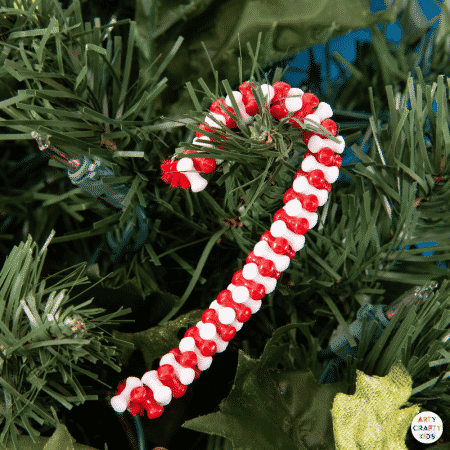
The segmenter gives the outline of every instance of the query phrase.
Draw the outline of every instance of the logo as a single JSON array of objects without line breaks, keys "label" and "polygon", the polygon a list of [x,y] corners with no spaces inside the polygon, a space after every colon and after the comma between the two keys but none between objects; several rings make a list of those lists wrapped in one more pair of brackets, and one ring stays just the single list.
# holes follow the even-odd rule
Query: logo
[{"label": "logo", "polygon": [[422,443],[426,444],[430,444],[436,442],[440,438],[443,433],[443,426],[441,418],[435,413],[430,411],[426,411],[418,414],[413,420],[411,426],[411,430],[413,435],[415,439]]}]

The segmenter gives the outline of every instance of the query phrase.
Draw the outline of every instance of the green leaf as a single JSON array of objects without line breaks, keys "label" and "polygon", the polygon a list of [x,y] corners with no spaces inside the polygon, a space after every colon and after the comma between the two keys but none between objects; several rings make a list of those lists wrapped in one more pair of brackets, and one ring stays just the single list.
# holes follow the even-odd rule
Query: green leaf
[{"label": "green leaf", "polygon": [[197,431],[221,436],[232,440],[233,450],[272,450],[335,449],[330,410],[334,396],[339,392],[344,392],[344,385],[339,383],[319,385],[310,371],[289,370],[285,371],[277,370],[276,365],[287,350],[286,343],[276,347],[275,342],[289,328],[297,327],[303,324],[292,324],[277,330],[265,348],[262,356],[256,361],[239,350],[238,366],[233,387],[229,395],[220,405],[220,411],[184,422],[183,427]]},{"label": "green leaf", "polygon": [[178,331],[183,328],[189,328],[195,325],[200,319],[203,311],[196,309],[175,319],[141,332],[135,333],[123,333],[116,331],[112,334],[118,339],[128,342],[133,343],[136,347],[142,351],[148,369],[149,371],[155,359],[160,358],[170,350],[179,344],[179,340],[177,336]]},{"label": "green leaf", "polygon": [[17,436],[17,445],[15,448],[11,442],[8,445],[0,444],[0,450],[98,450],[90,446],[76,443],[70,434],[66,426],[62,424],[58,424],[58,425],[52,436],[49,438],[39,436],[35,437],[36,443],[28,436]]}]

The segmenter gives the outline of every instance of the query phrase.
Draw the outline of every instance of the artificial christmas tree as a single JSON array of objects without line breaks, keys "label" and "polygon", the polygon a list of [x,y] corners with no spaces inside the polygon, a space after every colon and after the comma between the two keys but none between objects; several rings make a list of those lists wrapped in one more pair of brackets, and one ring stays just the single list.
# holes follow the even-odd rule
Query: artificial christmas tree
[{"label": "artificial christmas tree", "polygon": [[[436,412],[448,424],[450,415],[447,374],[449,321],[448,244],[448,67],[448,6],[442,5],[441,24],[432,34],[425,29],[392,46],[375,24],[396,20],[398,7],[372,15],[366,1],[302,2],[293,10],[276,1],[248,3],[195,1],[179,7],[137,1],[135,22],[127,19],[125,4],[117,11],[98,11],[102,18],[87,22],[81,11],[98,7],[92,4],[3,0],[1,13],[0,108],[2,149],[1,246],[5,261],[0,279],[2,370],[1,444],[7,448],[52,445],[74,438],[93,448],[118,445],[117,422],[122,423],[134,448],[150,443],[171,448],[301,448],[341,448],[345,432],[342,395],[364,402],[357,379],[389,379],[392,370],[403,389],[399,408]],[[243,279],[259,277],[247,256],[258,244],[276,245],[271,238],[289,240],[298,250],[269,293],[222,353],[186,391],[183,387],[207,360],[171,351],[199,321],[215,323],[222,337],[234,327],[239,311],[224,304],[203,313],[230,281],[247,283],[233,273],[247,265]],[[327,55],[328,76],[331,59],[341,74],[336,81],[315,72],[312,60],[306,86],[289,83],[280,57],[329,40],[354,28],[371,26],[373,45],[359,47],[354,66],[338,55]],[[301,167],[304,160],[333,158],[318,140],[334,136],[344,136],[342,175],[327,196],[296,191],[317,167]],[[110,407],[118,382],[158,370],[160,358],[170,353],[163,382],[152,401],[155,417],[164,403],[164,414],[151,420],[131,416],[142,412],[150,388],[139,388],[116,415]],[[296,195],[315,197],[321,208],[315,228],[307,231],[303,249],[288,231],[289,214],[280,212],[285,193],[292,185]],[[328,116],[309,124],[285,114],[302,110],[299,102],[288,108],[288,84],[302,100],[315,98],[331,106],[337,130],[321,126]],[[392,437],[377,435],[380,448],[420,448],[402,423]],[[84,309],[87,301],[108,312],[97,335],[95,313]],[[360,432],[354,443],[371,443],[371,430],[354,418]],[[235,24],[231,39],[220,41],[226,22]],[[133,310],[119,322],[108,322],[122,308]],[[434,241],[433,256],[425,256],[420,243]],[[93,424],[82,422],[89,412],[100,419]],[[372,423],[385,425],[385,417],[382,410]],[[90,378],[97,378],[106,388],[92,387]],[[83,374],[75,377],[68,367],[75,366]],[[278,96],[270,105],[271,85]],[[130,429],[136,419],[138,440]],[[247,55],[239,51],[248,40]],[[246,124],[243,112],[255,119]],[[65,280],[60,269],[71,269]],[[401,23],[409,23],[405,9]],[[83,277],[86,287],[73,281]]]}]

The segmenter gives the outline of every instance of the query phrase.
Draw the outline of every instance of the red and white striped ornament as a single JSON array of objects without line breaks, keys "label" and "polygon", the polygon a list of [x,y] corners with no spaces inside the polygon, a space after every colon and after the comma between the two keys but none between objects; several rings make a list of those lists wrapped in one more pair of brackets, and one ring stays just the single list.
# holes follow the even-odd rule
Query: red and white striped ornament
[{"label": "red and white striped ornament", "polygon": [[[318,219],[317,208],[325,204],[332,185],[337,179],[342,161],[339,155],[346,148],[342,136],[337,136],[338,143],[310,131],[303,131],[303,140],[308,147],[300,169],[296,172],[292,187],[285,192],[283,199],[285,206],[276,212],[270,230],[265,232],[248,255],[244,267],[233,275],[231,283],[217,297],[203,313],[200,322],[186,331],[178,346],[162,357],[159,368],[145,373],[141,378],[129,377],[119,385],[117,395],[111,399],[111,405],[116,412],[121,413],[128,409],[134,415],[142,415],[145,410],[150,419],[160,417],[172,397],[178,398],[184,395],[189,385],[211,366],[213,356],[224,351],[245,322],[260,309],[263,297],[273,291],[282,272],[286,270],[297,252],[303,248],[305,241],[304,234],[316,225]],[[315,95],[306,93],[283,82],[276,82],[273,86],[265,85],[261,87],[272,116],[279,119],[289,117],[289,122],[295,128],[301,127],[294,119],[302,122],[306,119],[319,123],[336,136],[337,126],[330,118],[332,114],[331,107],[325,103],[320,103]],[[210,173],[220,161],[208,158],[184,158],[178,161],[173,160],[163,164],[164,180],[175,186],[191,188],[194,193],[206,188],[206,181],[198,173]],[[250,123],[259,111],[249,83],[245,82],[233,94],[245,122]],[[219,104],[232,111],[229,97],[214,102],[210,109],[217,119],[225,126],[232,128],[236,126],[235,122],[223,112]],[[198,129],[203,130],[216,125],[206,120]]]},{"label": "red and white striped ornament", "polygon": [[[277,119],[289,118],[288,122],[295,128],[300,128],[298,121],[302,123],[318,123],[336,136],[336,124],[330,119],[332,112],[331,106],[324,102],[319,103],[318,98],[313,94],[304,92],[298,88],[292,88],[289,84],[279,81],[272,86],[267,84],[262,84],[261,89],[268,107],[272,116]],[[176,154],[169,160],[163,161],[161,165],[163,180],[175,187],[190,188],[194,192],[199,192],[207,186],[207,181],[200,174],[212,173],[223,160],[208,158],[184,158],[178,159]],[[209,115],[205,116],[204,122],[199,125],[193,143],[205,147],[219,148],[210,137],[205,136],[202,131],[213,132],[213,128],[226,128],[233,129],[237,127],[236,122],[226,113],[225,109],[234,114],[232,103],[229,96],[225,98],[220,98],[212,103]],[[239,91],[232,92],[234,98],[245,123],[249,125],[260,111],[248,81],[239,85]],[[336,152],[344,148],[344,143],[342,137],[339,145],[318,135],[309,149],[314,153],[326,146]],[[305,142],[314,134],[304,130]],[[194,150],[184,150],[183,154],[197,152]],[[198,143],[199,139],[208,141],[212,143]]]}]

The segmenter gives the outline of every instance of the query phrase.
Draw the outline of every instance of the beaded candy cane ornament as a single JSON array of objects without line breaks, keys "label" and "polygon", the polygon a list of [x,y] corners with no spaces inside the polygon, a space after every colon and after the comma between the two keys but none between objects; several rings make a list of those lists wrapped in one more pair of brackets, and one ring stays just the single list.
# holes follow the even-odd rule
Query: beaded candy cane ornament
[{"label": "beaded candy cane ornament", "polygon": [[[340,155],[345,147],[344,139],[337,135],[337,125],[331,120],[332,110],[328,103],[320,102],[316,96],[279,81],[272,85],[264,84],[260,86],[270,113],[275,119],[286,119],[295,128],[300,128],[300,123],[318,123],[338,139],[338,143],[320,134],[304,130],[301,137],[308,148],[304,155],[300,170],[296,172],[292,187],[285,192],[283,199],[285,206],[276,212],[270,230],[263,233],[259,241],[248,255],[244,267],[233,275],[231,284],[217,296],[195,326],[187,330],[179,345],[161,358],[159,368],[145,373],[141,378],[129,377],[119,385],[117,395],[110,400],[114,411],[121,413],[128,409],[134,415],[142,415],[145,410],[150,419],[160,417],[172,398],[179,398],[184,395],[189,385],[211,366],[213,354],[223,352],[246,321],[260,309],[263,296],[273,292],[281,273],[286,270],[296,253],[303,248],[305,241],[304,234],[318,222],[317,207],[325,204],[332,185],[337,179],[342,161]],[[207,182],[199,173],[210,173],[223,161],[210,158],[183,158],[178,161],[174,155],[171,160],[162,162],[163,181],[198,193],[207,186]],[[214,141],[202,135],[202,131],[213,132],[212,128],[227,127],[231,129],[238,126],[225,110],[235,115],[229,96],[214,101],[210,108],[211,114],[221,125],[207,116],[199,128],[193,143],[200,139]],[[250,82],[243,82],[237,91],[232,92],[244,122],[250,124],[259,110]],[[184,149],[183,154],[196,151]],[[205,147],[215,145],[200,143]]]}]

